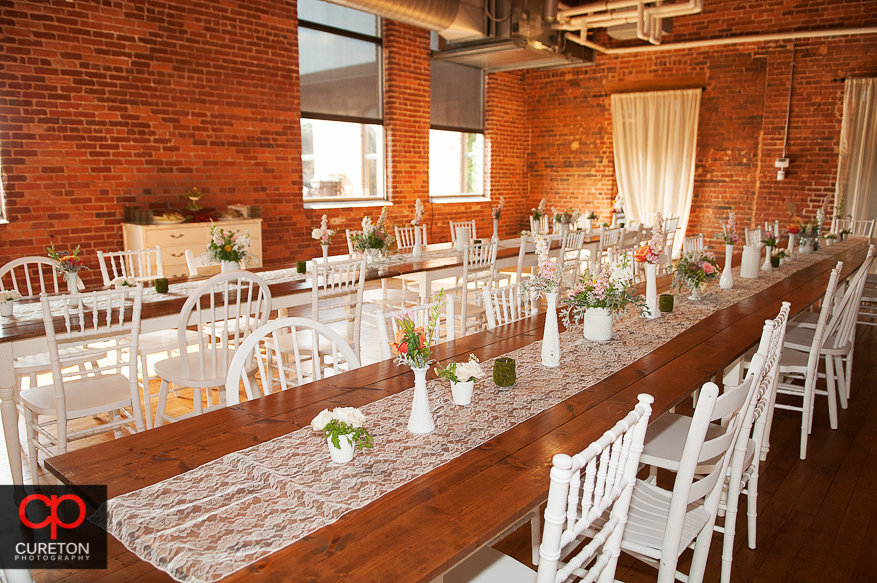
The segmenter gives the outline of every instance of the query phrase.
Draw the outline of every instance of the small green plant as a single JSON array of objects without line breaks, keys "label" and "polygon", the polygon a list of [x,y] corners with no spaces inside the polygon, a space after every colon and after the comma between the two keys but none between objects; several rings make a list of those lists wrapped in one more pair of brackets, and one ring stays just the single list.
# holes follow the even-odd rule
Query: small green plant
[{"label": "small green plant", "polygon": [[359,427],[354,427],[348,423],[335,419],[324,425],[323,432],[325,437],[331,439],[331,443],[337,448],[340,448],[340,435],[349,435],[353,444],[361,450],[364,448],[374,448],[374,439],[365,428]]}]

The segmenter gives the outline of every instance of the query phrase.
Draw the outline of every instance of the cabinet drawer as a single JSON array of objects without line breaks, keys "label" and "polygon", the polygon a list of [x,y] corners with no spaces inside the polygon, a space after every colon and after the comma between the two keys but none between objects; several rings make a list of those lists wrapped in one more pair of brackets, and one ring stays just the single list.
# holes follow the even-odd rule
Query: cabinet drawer
[{"label": "cabinet drawer", "polygon": [[187,245],[193,248],[206,246],[208,234],[207,228],[200,225],[194,228],[192,224],[182,224],[149,228],[145,233],[146,247]]}]

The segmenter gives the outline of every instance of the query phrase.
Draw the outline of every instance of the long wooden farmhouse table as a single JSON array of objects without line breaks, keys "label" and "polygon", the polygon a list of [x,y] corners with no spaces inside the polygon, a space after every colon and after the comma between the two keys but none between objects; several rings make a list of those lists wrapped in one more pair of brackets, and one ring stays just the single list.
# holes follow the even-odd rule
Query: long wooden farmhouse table
[{"label": "long wooden farmhouse table", "polygon": [[[844,261],[842,277],[850,276],[866,257],[865,244],[848,245],[833,256],[789,275],[767,289],[715,312],[667,342],[609,376],[463,454],[249,566],[227,576],[224,580],[403,582],[429,582],[500,533],[547,497],[549,464],[553,454],[578,452],[597,438],[635,405],[638,393],[654,395],[653,419],[663,414],[757,343],[765,320],[775,316],[783,301],[791,302],[793,314],[802,311],[822,296],[829,274],[838,259]],[[308,426],[312,418],[324,408],[366,405],[413,387],[413,375],[407,368],[385,361],[301,387],[47,460],[46,465],[64,484],[107,484],[110,498],[156,484],[234,452]],[[471,352],[484,361],[541,340],[544,314],[489,331],[474,334],[436,348],[435,358],[462,360]],[[170,577],[132,554],[117,539],[110,537],[110,574],[118,580],[167,581]]]}]

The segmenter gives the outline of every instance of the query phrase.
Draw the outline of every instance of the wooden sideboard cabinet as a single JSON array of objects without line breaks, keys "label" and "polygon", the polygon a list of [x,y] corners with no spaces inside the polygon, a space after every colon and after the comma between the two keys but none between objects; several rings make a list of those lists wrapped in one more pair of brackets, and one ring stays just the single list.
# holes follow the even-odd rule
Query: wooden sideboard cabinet
[{"label": "wooden sideboard cabinet", "polygon": [[[146,225],[123,223],[123,241],[125,250],[145,249],[161,246],[164,275],[166,278],[185,277],[189,275],[184,252],[188,249],[197,257],[205,252],[210,236],[210,222],[207,223],[185,223],[169,225],[156,224]],[[215,222],[217,227],[230,231],[249,232],[252,242],[249,252],[255,261],[254,267],[262,266],[262,247],[261,226],[262,218]]]}]

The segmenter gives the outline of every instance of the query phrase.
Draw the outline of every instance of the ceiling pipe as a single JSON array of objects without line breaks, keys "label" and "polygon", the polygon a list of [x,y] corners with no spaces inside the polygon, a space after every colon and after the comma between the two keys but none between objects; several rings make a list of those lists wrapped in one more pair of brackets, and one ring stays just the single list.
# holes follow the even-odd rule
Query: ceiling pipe
[{"label": "ceiling pipe", "polygon": [[678,50],[726,45],[812,38],[819,38],[835,36],[844,36],[877,34],[877,27],[857,27],[859,28],[834,29],[819,31],[807,31],[753,35],[694,41],[690,41],[654,46],[646,46],[611,48],[589,41],[579,35],[568,32],[565,36],[568,40],[608,55],[632,54],[653,52],[669,50]]},{"label": "ceiling pipe", "polygon": [[703,8],[703,0],[692,0],[671,4],[664,4],[664,0],[648,0],[657,4],[653,6],[646,6],[647,0],[621,0],[614,2],[605,2],[561,11],[557,22],[552,27],[557,30],[578,30],[581,38],[587,38],[587,30],[591,28],[616,26],[630,22],[636,22],[637,26],[636,30],[637,38],[655,45],[661,45],[663,33],[663,19],[701,13]]}]

